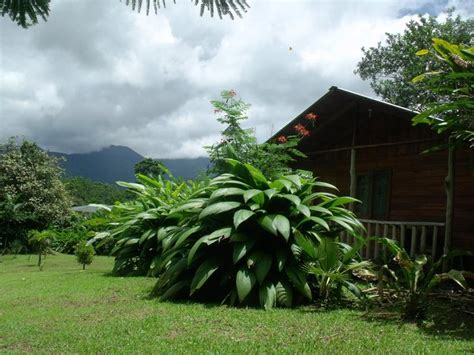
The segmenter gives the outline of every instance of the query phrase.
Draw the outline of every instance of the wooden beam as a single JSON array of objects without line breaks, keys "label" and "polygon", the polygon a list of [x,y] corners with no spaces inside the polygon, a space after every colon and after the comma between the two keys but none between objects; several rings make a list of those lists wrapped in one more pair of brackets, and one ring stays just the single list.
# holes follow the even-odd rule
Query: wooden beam
[{"label": "wooden beam", "polygon": [[[334,152],[345,151],[356,149],[360,149],[377,148],[381,147],[394,146],[414,144],[433,142],[438,142],[442,140],[438,138],[432,139],[425,139],[405,141],[395,142],[382,143],[378,144],[364,145],[345,147],[330,149],[310,152],[304,153],[309,156],[312,155],[317,155]],[[302,159],[305,160],[312,160],[310,159]]]},{"label": "wooden beam", "polygon": [[[453,228],[454,204],[455,184],[455,148],[453,145],[453,140],[451,137],[449,140],[450,146],[448,152],[448,173],[445,182],[446,196],[447,200],[446,205],[445,238],[444,242],[443,253],[446,254],[450,251],[451,245],[452,236]],[[443,270],[447,272],[448,264],[446,261],[443,264]]]}]

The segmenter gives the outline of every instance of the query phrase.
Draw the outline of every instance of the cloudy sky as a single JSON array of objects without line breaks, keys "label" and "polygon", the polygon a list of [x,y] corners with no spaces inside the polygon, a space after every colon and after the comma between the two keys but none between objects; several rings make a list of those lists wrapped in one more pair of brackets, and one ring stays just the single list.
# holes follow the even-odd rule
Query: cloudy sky
[{"label": "cloudy sky", "polygon": [[5,18],[0,18],[0,141],[10,136],[23,136],[50,150],[65,152],[86,152],[110,145],[126,145],[146,156],[157,158],[175,158],[205,156],[202,146],[218,141],[220,129],[209,101],[219,97],[220,90],[233,88],[247,102],[253,104],[246,125],[255,128],[259,140],[265,139],[322,95],[333,85],[372,96],[369,86],[353,74],[362,46],[371,47],[384,40],[384,33],[402,31],[406,22],[420,13],[441,16],[448,7],[454,5],[463,16],[473,15],[469,0],[415,1],[389,1],[247,0],[252,7],[244,18],[233,21],[199,16],[199,9],[186,0],[181,0],[155,15],[137,14],[118,0],[52,0],[51,15],[48,22],[23,30]]}]

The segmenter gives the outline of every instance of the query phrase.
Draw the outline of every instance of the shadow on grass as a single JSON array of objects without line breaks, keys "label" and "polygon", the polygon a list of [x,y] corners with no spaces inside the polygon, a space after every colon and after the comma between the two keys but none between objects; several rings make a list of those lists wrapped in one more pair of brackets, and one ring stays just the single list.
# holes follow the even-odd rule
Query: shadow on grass
[{"label": "shadow on grass", "polygon": [[[438,297],[431,302],[428,308],[425,319],[414,322],[420,331],[427,335],[434,336],[438,338],[454,339],[466,341],[474,341],[474,298],[470,299],[473,295],[465,298],[461,293],[453,297],[445,296]],[[392,306],[372,309],[365,313],[362,317],[365,321],[397,324],[401,326],[405,323],[410,322],[402,320],[400,309]],[[465,350],[471,352],[474,348]]]}]

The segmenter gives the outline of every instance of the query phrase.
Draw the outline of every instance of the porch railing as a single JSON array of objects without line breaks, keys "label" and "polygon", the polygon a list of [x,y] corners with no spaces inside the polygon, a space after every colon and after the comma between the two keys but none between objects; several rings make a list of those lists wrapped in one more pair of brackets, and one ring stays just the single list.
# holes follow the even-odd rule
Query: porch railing
[{"label": "porch railing", "polygon": [[[425,254],[430,255],[434,258],[442,254],[444,242],[444,223],[409,221],[389,221],[362,219],[360,220],[364,225],[366,229],[365,237],[385,237],[396,240],[409,252],[410,256],[414,256],[418,254]],[[367,243],[361,251],[362,258],[371,259],[379,258],[380,253],[386,253],[385,248],[374,240]],[[348,236],[343,236],[343,241],[350,242]]]}]

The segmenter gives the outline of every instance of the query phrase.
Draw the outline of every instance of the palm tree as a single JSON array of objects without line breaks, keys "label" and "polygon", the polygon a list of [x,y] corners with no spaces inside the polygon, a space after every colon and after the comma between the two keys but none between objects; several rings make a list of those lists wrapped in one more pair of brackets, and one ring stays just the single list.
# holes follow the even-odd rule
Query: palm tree
[{"label": "palm tree", "polygon": [[[21,27],[26,28],[38,23],[38,19],[41,18],[46,22],[50,12],[50,0],[0,0],[0,12],[2,16],[8,15],[12,21],[16,22]],[[247,12],[249,6],[246,0],[190,0],[195,5],[201,7],[200,15],[202,16],[205,11],[209,11],[213,18],[215,11],[221,19],[225,16],[229,16],[233,20],[235,16],[242,17],[242,12]],[[146,14],[150,14],[150,9],[152,5],[156,14],[161,7],[166,7],[166,0],[125,0],[125,4],[138,12],[142,10],[143,4],[146,8]],[[173,0],[174,4],[177,1]]]}]

